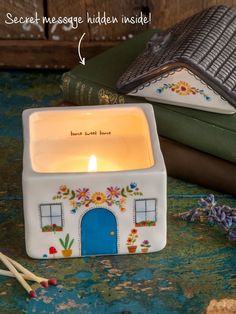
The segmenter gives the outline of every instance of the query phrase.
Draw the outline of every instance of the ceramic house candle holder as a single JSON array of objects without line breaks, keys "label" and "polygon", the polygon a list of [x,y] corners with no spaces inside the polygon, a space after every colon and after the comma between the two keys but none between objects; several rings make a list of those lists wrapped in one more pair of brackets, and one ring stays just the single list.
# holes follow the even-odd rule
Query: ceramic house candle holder
[{"label": "ceramic house candle holder", "polygon": [[29,256],[35,258],[56,258],[98,255],[155,252],[162,249],[166,243],[166,171],[159,144],[152,105],[147,104],[129,104],[125,105],[28,109],[23,112],[24,140],[23,175],[23,188],[26,248]]},{"label": "ceramic house candle holder", "polygon": [[143,97],[150,101],[191,108],[201,110],[225,114],[232,114],[236,113],[236,72],[235,68],[236,60],[235,48],[236,38],[236,9],[220,5],[209,8],[181,22],[164,32],[158,32],[154,34],[143,51],[130,66],[120,78],[117,84],[118,91],[125,94]]}]

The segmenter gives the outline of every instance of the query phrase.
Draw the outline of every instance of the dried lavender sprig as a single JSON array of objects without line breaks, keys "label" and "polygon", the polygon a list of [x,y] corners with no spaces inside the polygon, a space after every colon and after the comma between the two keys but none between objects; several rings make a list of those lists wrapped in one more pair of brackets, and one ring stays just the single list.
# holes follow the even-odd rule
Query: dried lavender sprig
[{"label": "dried lavender sprig", "polygon": [[197,221],[208,221],[210,224],[219,226],[222,229],[228,234],[228,239],[232,241],[236,239],[236,208],[232,208],[226,205],[221,205],[223,206],[217,205],[214,194],[210,194],[207,198],[201,198],[198,203],[199,207],[194,208],[186,212],[174,215],[180,217],[185,220],[192,222]]}]

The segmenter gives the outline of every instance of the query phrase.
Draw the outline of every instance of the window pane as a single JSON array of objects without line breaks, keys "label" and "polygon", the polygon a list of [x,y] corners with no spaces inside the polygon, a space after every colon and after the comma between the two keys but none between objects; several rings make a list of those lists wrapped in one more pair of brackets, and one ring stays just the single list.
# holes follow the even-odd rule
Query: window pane
[{"label": "window pane", "polygon": [[41,212],[41,216],[50,216],[50,205],[42,205],[40,206]]},{"label": "window pane", "polygon": [[136,200],[136,212],[143,211],[145,211],[145,200]]},{"label": "window pane", "polygon": [[42,217],[42,227],[44,227],[52,224],[51,223],[50,217]]},{"label": "window pane", "polygon": [[155,211],[156,210],[155,206],[156,208],[156,200],[148,200],[146,201],[147,211]]},{"label": "window pane", "polygon": [[144,221],[145,221],[145,213],[139,212],[137,212],[136,215],[136,223],[138,223]]},{"label": "window pane", "polygon": [[61,216],[61,205],[59,204],[52,204],[51,206],[52,216]]},{"label": "window pane", "polygon": [[156,218],[155,211],[151,211],[153,212],[147,212],[146,215],[148,221],[156,221]]},{"label": "window pane", "polygon": [[62,222],[61,217],[52,217],[52,224],[56,224],[58,226],[62,226]]}]

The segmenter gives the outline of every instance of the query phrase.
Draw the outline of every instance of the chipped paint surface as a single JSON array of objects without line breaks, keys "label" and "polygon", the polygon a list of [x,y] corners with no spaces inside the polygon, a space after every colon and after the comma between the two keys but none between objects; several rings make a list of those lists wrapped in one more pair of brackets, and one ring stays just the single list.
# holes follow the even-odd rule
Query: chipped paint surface
[{"label": "chipped paint surface", "polygon": [[[168,179],[168,245],[162,252],[142,255],[132,255],[55,260],[34,260],[27,257],[24,246],[24,231],[21,187],[22,155],[22,138],[21,115],[23,108],[39,106],[52,106],[60,104],[61,98],[59,86],[61,73],[39,72],[0,72],[0,83],[1,102],[0,111],[0,231],[0,250],[14,258],[33,271],[46,277],[58,277],[59,286],[43,289],[37,284],[32,284],[38,295],[38,300],[28,299],[25,292],[12,278],[0,277],[0,313],[40,313],[94,313],[98,314],[111,313],[120,313],[125,310],[134,313],[160,313],[164,314],[187,313],[202,313],[212,299],[236,299],[236,271],[235,267],[236,253],[236,245],[226,241],[224,235],[219,233],[213,228],[208,228],[203,224],[191,224],[174,218],[171,214],[184,211],[194,206],[198,198],[209,193],[209,190],[171,178]],[[236,199],[217,193],[219,201],[236,207]]]}]

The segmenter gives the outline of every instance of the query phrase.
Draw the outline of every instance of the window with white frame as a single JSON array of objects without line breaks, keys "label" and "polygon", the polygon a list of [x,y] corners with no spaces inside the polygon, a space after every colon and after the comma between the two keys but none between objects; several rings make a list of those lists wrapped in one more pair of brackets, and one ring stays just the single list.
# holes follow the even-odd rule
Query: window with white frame
[{"label": "window with white frame", "polygon": [[151,226],[155,226],[156,224],[157,217],[156,212],[156,208],[157,200],[155,199],[138,199],[140,200],[135,200],[135,226],[138,227],[142,227],[147,226],[147,227]]},{"label": "window with white frame", "polygon": [[54,232],[63,231],[63,225],[62,208],[62,204],[60,203],[49,203],[45,204],[39,204],[41,223],[41,227],[43,232]]}]

